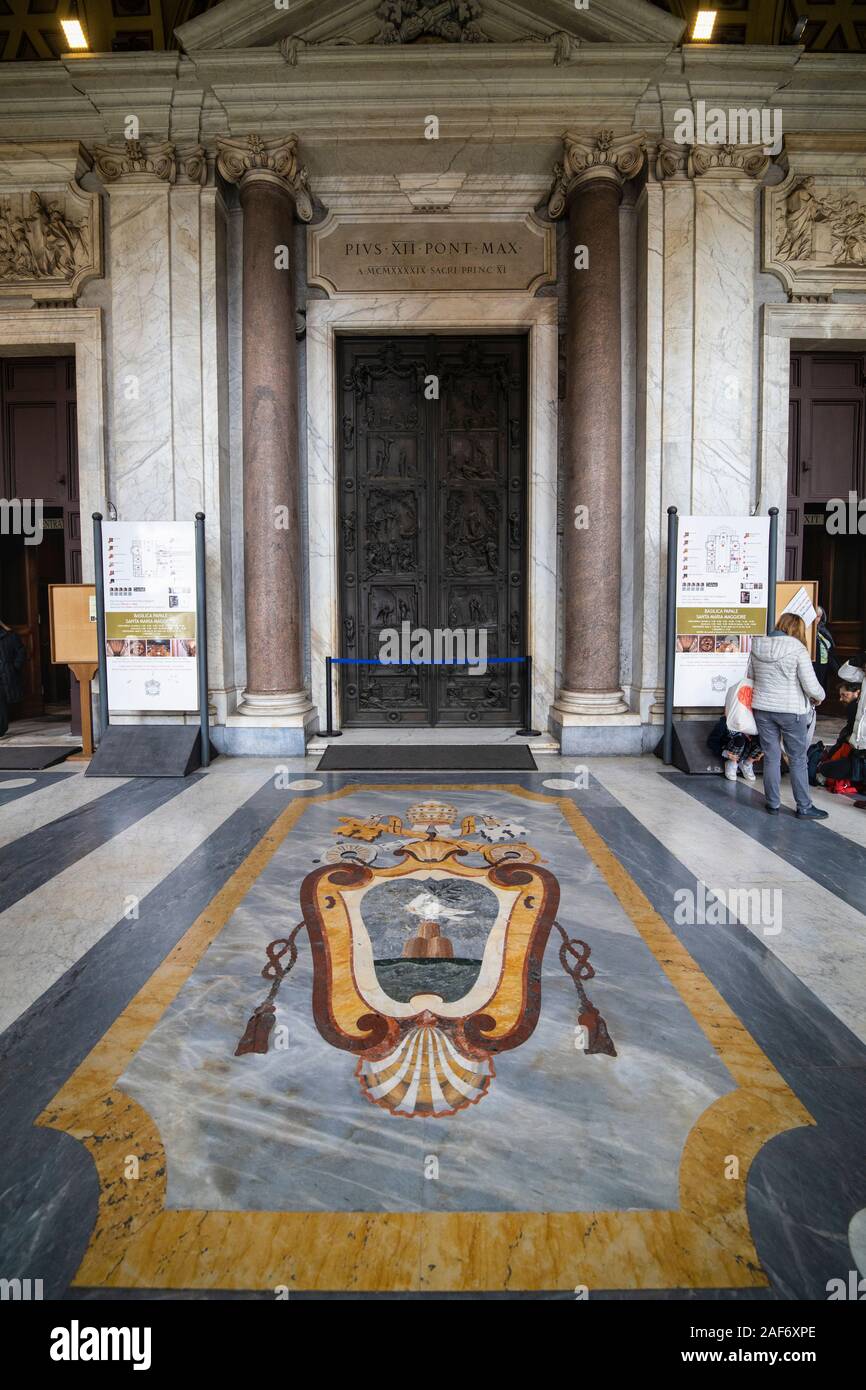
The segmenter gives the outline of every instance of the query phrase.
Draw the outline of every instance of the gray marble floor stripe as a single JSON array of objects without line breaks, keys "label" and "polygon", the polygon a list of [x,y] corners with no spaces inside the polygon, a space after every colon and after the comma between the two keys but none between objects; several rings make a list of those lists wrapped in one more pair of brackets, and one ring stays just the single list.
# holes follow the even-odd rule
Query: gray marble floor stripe
[{"label": "gray marble floor stripe", "polygon": [[[622,806],[612,809],[593,804],[592,788],[573,798],[815,1119],[816,1126],[784,1132],[762,1148],[749,1174],[748,1203],[752,1232],[761,1261],[780,1298],[826,1298],[827,1280],[845,1276],[854,1263],[847,1240],[848,1223],[866,1201],[866,1047],[748,929],[735,924],[685,927],[674,922],[674,888],[697,890],[697,880]],[[767,818],[757,804],[750,815]]]},{"label": "gray marble floor stripe", "polygon": [[[770,816],[765,811],[763,794],[740,783],[732,784],[720,777],[689,776],[678,773],[660,774],[739,830],[745,833],[861,913],[866,909],[866,849],[820,822],[799,821],[789,808],[784,807],[778,816]],[[851,806],[851,816],[861,816],[865,814]]]},{"label": "gray marble floor stripe", "polygon": [[175,797],[203,774],[198,774],[191,778],[164,778],[132,779],[89,804],[67,814],[0,848],[0,913],[126,829]]},{"label": "gray marble floor stripe", "polygon": [[95,1218],[98,1191],[95,1170],[86,1149],[67,1135],[33,1126],[34,1120],[256,844],[288,802],[288,794],[268,784],[237,810],[141,903],[138,922],[121,921],[0,1036],[0,1151],[3,1155],[3,1173],[0,1182],[0,1270],[45,1281],[46,1297],[61,1297],[81,1259]]},{"label": "gray marble floor stripe", "polygon": [[[72,772],[58,773],[10,771],[0,773],[0,808],[40,790],[47,786],[65,781],[76,774]],[[21,786],[7,785],[26,780],[30,785]]]}]

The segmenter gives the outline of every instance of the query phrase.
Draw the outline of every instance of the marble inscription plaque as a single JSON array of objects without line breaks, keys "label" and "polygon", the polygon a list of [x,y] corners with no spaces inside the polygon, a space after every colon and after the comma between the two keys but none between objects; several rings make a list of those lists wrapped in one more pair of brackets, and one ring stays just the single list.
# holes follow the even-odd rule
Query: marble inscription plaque
[{"label": "marble inscription plaque", "polygon": [[553,226],[538,221],[530,214],[467,218],[442,215],[395,218],[360,218],[334,213],[322,224],[308,229],[308,280],[332,293],[396,292],[532,290],[555,279]]}]

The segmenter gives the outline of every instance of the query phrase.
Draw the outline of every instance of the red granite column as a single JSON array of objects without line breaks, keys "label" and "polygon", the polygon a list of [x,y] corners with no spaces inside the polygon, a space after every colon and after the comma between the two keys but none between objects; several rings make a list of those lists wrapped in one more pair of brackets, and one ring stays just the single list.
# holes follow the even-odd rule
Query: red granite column
[{"label": "red granite column", "polygon": [[[564,603],[564,643],[561,686],[554,709],[563,715],[616,715],[628,711],[620,684],[621,468],[621,416],[622,412],[619,207],[624,179],[641,167],[644,146],[638,137],[612,138],[604,132],[592,147],[566,137],[565,162],[560,167],[550,209],[554,216],[567,209],[569,233],[565,468]],[[584,267],[574,266],[575,248],[587,248],[578,253]]]},{"label": "red granite column", "polygon": [[298,384],[293,274],[287,263],[292,244],[295,211],[309,221],[309,200],[304,172],[297,162],[296,139],[264,142],[252,136],[246,141],[220,140],[218,167],[225,178],[238,183],[243,216],[243,288],[242,335],[244,559],[247,677],[240,713],[251,715],[302,715],[312,707],[305,691],[302,646],[301,542],[299,516]]}]

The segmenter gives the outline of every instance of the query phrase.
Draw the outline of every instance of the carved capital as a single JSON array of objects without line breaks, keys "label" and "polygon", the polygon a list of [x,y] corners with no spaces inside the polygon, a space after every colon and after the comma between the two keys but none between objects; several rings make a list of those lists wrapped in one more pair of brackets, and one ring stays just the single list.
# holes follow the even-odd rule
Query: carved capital
[{"label": "carved capital", "polygon": [[260,175],[275,178],[284,184],[292,194],[300,221],[308,222],[312,220],[313,211],[307,171],[300,161],[297,136],[293,134],[266,140],[255,133],[243,138],[217,138],[217,170],[227,182],[241,184]]},{"label": "carved capital", "polygon": [[646,152],[646,136],[642,133],[631,133],[616,137],[610,130],[603,130],[590,142],[567,133],[563,135],[563,161],[554,166],[554,181],[548,205],[548,212],[551,218],[559,218],[565,210],[568,198],[573,189],[592,179],[603,178],[615,180],[620,186],[639,172],[643,164]]},{"label": "carved capital", "polygon": [[770,164],[770,156],[764,153],[763,146],[759,144],[748,145],[732,144],[713,145],[700,144],[691,146],[688,163],[689,177],[706,177],[720,179],[738,177],[747,177],[758,180],[762,178]]},{"label": "carved capital", "polygon": [[207,182],[208,172],[207,152],[203,146],[196,145],[176,150],[176,157],[180,175],[184,181],[202,186]]},{"label": "carved capital", "polygon": [[95,171],[106,184],[122,180],[128,183],[150,183],[161,181],[173,184],[176,178],[177,169],[174,145],[168,142],[153,143],[146,146],[137,140],[126,140],[123,144],[94,146]]},{"label": "carved capital", "polygon": [[654,167],[655,176],[658,181],[662,181],[674,179],[686,179],[689,175],[689,162],[691,147],[685,144],[666,139],[661,139],[656,147]]}]

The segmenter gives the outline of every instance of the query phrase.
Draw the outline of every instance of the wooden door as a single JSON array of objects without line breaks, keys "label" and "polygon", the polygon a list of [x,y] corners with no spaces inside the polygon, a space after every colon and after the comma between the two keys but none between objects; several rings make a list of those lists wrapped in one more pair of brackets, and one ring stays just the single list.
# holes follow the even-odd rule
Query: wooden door
[{"label": "wooden door", "polygon": [[[408,622],[412,631],[485,630],[488,658],[524,656],[525,339],[519,338],[407,336],[340,338],[338,350],[341,622],[344,658],[378,658],[382,632]],[[470,675],[465,668],[362,665],[342,668],[343,720],[346,726],[520,724],[520,666],[494,663],[484,675]]]}]

